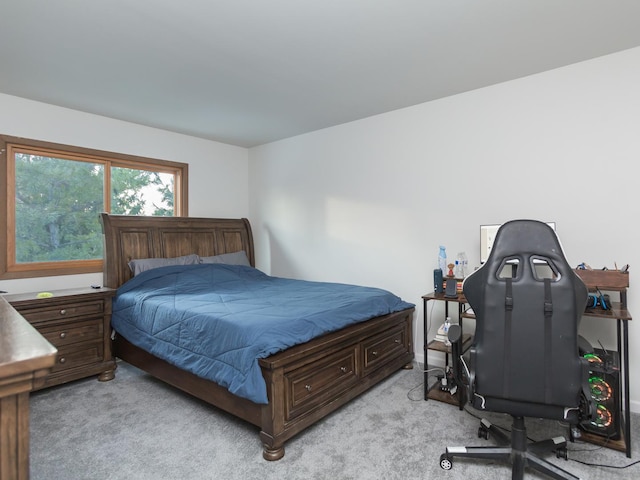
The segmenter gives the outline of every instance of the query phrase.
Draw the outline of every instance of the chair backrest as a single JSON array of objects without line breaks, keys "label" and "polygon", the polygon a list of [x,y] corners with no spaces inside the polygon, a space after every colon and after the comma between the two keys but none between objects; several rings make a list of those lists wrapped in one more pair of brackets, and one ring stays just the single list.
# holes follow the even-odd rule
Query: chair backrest
[{"label": "chair backrest", "polygon": [[527,408],[519,408],[517,403],[577,407],[583,391],[584,363],[578,352],[578,325],[586,306],[587,288],[567,262],[555,231],[545,223],[533,220],[513,220],[502,225],[496,235],[491,252],[485,264],[464,281],[463,292],[476,315],[476,331],[472,349],[471,368],[475,377],[474,391],[483,398],[492,398],[514,402],[510,414],[530,415]]}]

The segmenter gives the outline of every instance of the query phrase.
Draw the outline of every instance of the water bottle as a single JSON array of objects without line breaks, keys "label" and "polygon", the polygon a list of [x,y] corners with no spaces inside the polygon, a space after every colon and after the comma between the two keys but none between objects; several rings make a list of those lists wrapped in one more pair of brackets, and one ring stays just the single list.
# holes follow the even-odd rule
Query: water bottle
[{"label": "water bottle", "polygon": [[465,252],[461,252],[457,254],[455,262],[455,269],[454,271],[455,277],[461,279],[465,277],[467,270],[467,258]]},{"label": "water bottle", "polygon": [[446,250],[444,246],[439,246],[439,250],[438,263],[439,267],[442,271],[443,272],[443,276],[446,276],[447,272],[447,263]]},{"label": "water bottle", "polygon": [[468,259],[465,252],[461,252],[462,266],[462,273],[461,278],[465,278],[468,272]]}]

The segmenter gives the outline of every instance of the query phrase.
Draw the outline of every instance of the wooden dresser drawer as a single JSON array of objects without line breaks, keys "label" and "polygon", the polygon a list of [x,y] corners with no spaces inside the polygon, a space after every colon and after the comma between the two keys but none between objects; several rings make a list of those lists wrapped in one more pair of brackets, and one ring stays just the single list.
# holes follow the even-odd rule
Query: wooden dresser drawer
[{"label": "wooden dresser drawer", "polygon": [[101,341],[89,342],[81,344],[75,344],[71,346],[59,347],[55,365],[52,369],[52,375],[60,371],[97,363],[102,361],[104,357],[103,346]]},{"label": "wooden dresser drawer", "polygon": [[55,306],[50,306],[43,308],[23,309],[19,307],[16,308],[21,314],[25,318],[31,323],[36,324],[46,321],[51,321],[82,316],[95,315],[101,315],[104,311],[104,301],[94,301],[90,302],[63,304]]},{"label": "wooden dresser drawer", "polygon": [[405,325],[401,325],[396,328],[372,337],[364,341],[362,345],[363,359],[363,374],[366,375],[371,371],[387,363],[389,359],[398,356],[405,354],[409,351],[409,340],[407,337],[407,331]]},{"label": "wooden dresser drawer", "polygon": [[357,346],[349,346],[315,362],[312,362],[285,374],[286,395],[287,399],[286,404],[287,408],[286,419],[290,420],[310,411],[317,407],[322,405],[324,401],[334,397],[337,392],[348,389],[352,384],[356,382],[358,377],[356,364],[357,360]]},{"label": "wooden dresser drawer", "polygon": [[51,327],[45,326],[39,329],[40,333],[51,343],[57,347],[84,341],[94,340],[101,341],[103,334],[103,319],[99,317],[94,319],[84,320],[85,319],[68,322]]}]

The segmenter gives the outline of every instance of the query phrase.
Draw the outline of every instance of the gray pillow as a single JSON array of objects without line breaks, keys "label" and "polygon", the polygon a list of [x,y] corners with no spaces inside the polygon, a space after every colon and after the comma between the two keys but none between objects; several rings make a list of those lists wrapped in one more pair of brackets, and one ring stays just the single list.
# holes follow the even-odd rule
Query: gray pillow
[{"label": "gray pillow", "polygon": [[190,265],[199,264],[200,257],[196,254],[192,254],[184,256],[169,258],[157,258],[137,259],[131,260],[128,264],[134,276],[144,271],[165,266],[178,265]]},{"label": "gray pillow", "polygon": [[238,265],[251,266],[245,251],[240,251],[238,252],[228,253],[224,254],[206,257],[200,257],[200,263],[206,264],[215,263],[219,263],[233,265]]}]

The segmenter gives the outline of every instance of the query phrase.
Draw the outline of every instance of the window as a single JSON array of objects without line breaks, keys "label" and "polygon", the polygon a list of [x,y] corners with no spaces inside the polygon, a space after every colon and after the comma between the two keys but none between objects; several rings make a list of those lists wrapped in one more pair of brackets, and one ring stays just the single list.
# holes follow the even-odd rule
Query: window
[{"label": "window", "polygon": [[15,278],[97,272],[102,270],[103,242],[99,214],[105,212],[127,215],[151,215],[174,216],[187,215],[187,164],[105,152],[0,135],[0,164],[2,176],[0,198],[2,214],[0,222],[0,278]]}]

